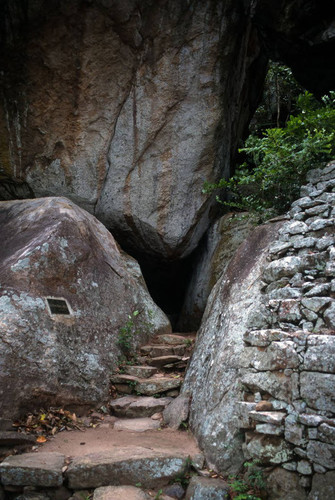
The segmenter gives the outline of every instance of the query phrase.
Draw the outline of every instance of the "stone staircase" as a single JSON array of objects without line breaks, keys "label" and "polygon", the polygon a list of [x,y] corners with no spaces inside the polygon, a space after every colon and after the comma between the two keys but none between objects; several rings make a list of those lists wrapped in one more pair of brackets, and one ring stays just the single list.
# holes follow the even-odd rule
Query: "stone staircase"
[{"label": "stone staircase", "polygon": [[[23,499],[52,500],[60,494],[65,499],[77,500],[76,490],[85,490],[86,497],[95,500],[127,499],[132,500],[156,498],[184,498],[186,493],[177,480],[188,475],[191,463],[196,470],[203,469],[204,459],[191,434],[177,430],[181,422],[187,419],[188,397],[183,395],[178,397],[184,374],[193,346],[195,334],[167,334],[155,336],[151,343],[140,347],[134,358],[137,364],[123,364],[111,377],[113,399],[109,403],[111,417],[114,421],[111,430],[103,429],[104,434],[111,444],[101,451],[69,457],[61,450],[48,452],[48,443],[33,453],[9,456],[0,465],[0,498]],[[226,498],[226,482],[201,484],[209,478],[195,476],[192,480],[193,488],[220,488],[219,498]],[[187,494],[186,498],[199,500],[204,494]],[[53,438],[59,443],[62,438],[60,433]],[[180,488],[177,497],[172,492],[173,488]],[[85,434],[78,431],[82,442]],[[170,414],[176,413],[176,420]],[[160,494],[162,487],[165,494]]]},{"label": "stone staircase", "polygon": [[115,398],[110,404],[112,414],[118,417],[135,418],[151,417],[161,412],[170,404],[172,399],[178,396],[183,381],[183,377],[192,349],[195,338],[195,332],[186,334],[170,334],[158,335],[152,339],[152,343],[140,347],[134,358],[138,364],[122,364],[118,371],[111,376],[112,392]]}]

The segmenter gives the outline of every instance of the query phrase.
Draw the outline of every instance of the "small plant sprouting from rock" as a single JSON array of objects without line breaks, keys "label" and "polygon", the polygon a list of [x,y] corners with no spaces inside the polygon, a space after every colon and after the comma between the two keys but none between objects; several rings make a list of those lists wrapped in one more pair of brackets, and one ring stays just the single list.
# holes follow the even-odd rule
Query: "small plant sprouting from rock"
[{"label": "small plant sprouting from rock", "polygon": [[134,345],[136,342],[136,337],[140,334],[150,334],[152,330],[153,326],[153,311],[149,310],[147,314],[149,321],[142,320],[142,316],[143,311],[136,310],[129,314],[126,323],[119,329],[118,344],[121,350],[122,354],[120,361],[125,362],[130,362],[134,355]]},{"label": "small plant sprouting from rock", "polygon": [[230,475],[228,479],[230,487],[231,488],[234,500],[261,500],[261,491],[265,489],[266,484],[263,475],[263,470],[256,466],[259,462],[257,459],[252,461],[243,463],[246,470],[244,477],[231,476]]}]

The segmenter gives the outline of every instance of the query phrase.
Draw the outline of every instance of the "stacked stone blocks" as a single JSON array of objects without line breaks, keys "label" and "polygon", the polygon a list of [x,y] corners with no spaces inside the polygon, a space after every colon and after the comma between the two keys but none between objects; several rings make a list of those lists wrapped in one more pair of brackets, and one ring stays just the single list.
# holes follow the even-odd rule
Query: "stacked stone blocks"
[{"label": "stacked stone blocks", "polygon": [[299,474],[301,486],[308,489],[324,475],[335,469],[335,209],[335,161],[323,169],[313,170],[308,174],[308,184],[301,189],[302,197],[293,203],[287,219],[280,230],[278,239],[269,249],[269,262],[262,274],[264,300],[262,308],[250,318],[249,330],[244,335],[245,348],[241,357],[242,379],[245,401],[238,403],[239,425],[245,431],[244,454],[247,459],[257,459],[260,463],[278,465],[284,469]]}]

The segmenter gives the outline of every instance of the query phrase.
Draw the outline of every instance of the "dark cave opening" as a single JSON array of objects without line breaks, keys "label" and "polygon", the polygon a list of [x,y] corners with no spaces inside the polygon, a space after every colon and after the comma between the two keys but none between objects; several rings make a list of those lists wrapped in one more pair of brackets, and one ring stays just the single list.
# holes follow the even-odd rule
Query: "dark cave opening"
[{"label": "dark cave opening", "polygon": [[[142,273],[150,294],[155,302],[164,312],[169,318],[173,330],[175,331],[180,318],[187,288],[191,278],[193,267],[194,257],[194,253],[183,259],[167,261],[151,255],[135,252],[130,248],[125,251],[137,260],[141,268]],[[187,326],[183,329],[187,331]]]}]

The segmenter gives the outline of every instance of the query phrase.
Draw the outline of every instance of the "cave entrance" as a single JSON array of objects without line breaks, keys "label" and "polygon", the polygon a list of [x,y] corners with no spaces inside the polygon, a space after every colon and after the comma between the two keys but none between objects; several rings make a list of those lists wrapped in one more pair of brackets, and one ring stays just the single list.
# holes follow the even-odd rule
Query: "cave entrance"
[{"label": "cave entrance", "polygon": [[[181,314],[187,288],[191,278],[193,267],[194,258],[193,254],[183,259],[170,261],[163,260],[151,255],[137,253],[128,249],[127,252],[138,261],[144,278],[150,294],[155,302],[164,312],[169,318],[173,330],[176,329]],[[187,325],[183,330],[188,330]]]}]

